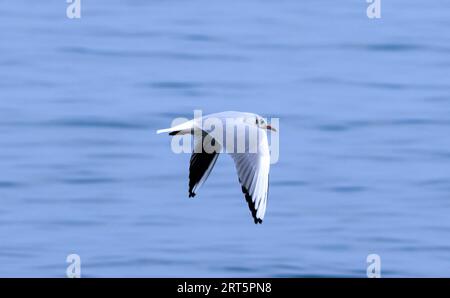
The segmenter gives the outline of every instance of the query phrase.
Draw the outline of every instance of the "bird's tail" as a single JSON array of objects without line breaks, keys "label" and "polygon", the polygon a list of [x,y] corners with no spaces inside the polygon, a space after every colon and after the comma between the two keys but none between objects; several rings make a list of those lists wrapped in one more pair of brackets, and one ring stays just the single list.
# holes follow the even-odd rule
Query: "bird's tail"
[{"label": "bird's tail", "polygon": [[167,128],[163,129],[160,129],[155,132],[158,134],[165,133],[169,133],[173,131],[173,128]]},{"label": "bird's tail", "polygon": [[160,129],[155,132],[158,134],[165,133],[169,133],[170,135],[181,134],[191,133],[194,123],[191,119],[191,121],[188,121],[170,128]]}]

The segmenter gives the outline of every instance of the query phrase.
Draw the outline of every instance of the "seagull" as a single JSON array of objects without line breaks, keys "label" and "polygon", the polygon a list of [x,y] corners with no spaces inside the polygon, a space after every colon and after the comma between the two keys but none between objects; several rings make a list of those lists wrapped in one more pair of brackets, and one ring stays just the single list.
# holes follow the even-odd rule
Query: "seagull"
[{"label": "seagull", "polygon": [[253,113],[229,111],[217,113],[195,118],[170,128],[157,130],[157,134],[167,133],[171,136],[194,135],[194,149],[190,158],[189,175],[189,197],[194,197],[199,187],[206,181],[212,170],[220,153],[228,153],[234,161],[241,188],[249,207],[255,224],[262,224],[266,210],[268,193],[270,162],[270,154],[266,131],[271,130],[277,132],[275,128],[268,124],[264,118]]}]

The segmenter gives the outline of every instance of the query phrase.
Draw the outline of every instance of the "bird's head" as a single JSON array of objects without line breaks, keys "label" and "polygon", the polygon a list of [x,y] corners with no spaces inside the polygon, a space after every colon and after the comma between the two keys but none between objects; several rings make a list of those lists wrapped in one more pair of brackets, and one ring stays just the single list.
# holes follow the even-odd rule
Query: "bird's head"
[{"label": "bird's head", "polygon": [[269,124],[267,122],[264,118],[258,115],[254,115],[256,116],[251,119],[250,120],[251,124],[253,124],[262,129],[265,129],[270,130],[276,132],[277,130]]}]

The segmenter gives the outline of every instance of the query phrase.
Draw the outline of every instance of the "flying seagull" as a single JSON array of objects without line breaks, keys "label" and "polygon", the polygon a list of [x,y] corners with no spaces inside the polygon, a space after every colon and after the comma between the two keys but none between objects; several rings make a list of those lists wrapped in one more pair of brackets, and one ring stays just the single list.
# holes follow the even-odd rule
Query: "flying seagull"
[{"label": "flying seagull", "polygon": [[172,136],[190,134],[194,136],[194,149],[190,159],[189,176],[189,197],[194,197],[198,188],[206,181],[212,170],[220,152],[228,153],[234,161],[242,191],[250,209],[255,224],[262,223],[266,209],[268,192],[270,161],[270,155],[266,130],[277,131],[267,123],[265,119],[257,114],[229,111],[198,117],[170,128],[157,130],[157,133],[168,133]]}]

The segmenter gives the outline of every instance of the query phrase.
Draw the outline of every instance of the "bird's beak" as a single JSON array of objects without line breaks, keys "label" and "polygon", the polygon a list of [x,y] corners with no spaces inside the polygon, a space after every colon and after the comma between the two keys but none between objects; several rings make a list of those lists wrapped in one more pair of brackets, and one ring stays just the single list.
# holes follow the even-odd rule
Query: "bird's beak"
[{"label": "bird's beak", "polygon": [[266,125],[266,129],[269,130],[273,130],[271,131],[277,132],[277,130],[273,127],[270,125]]}]

